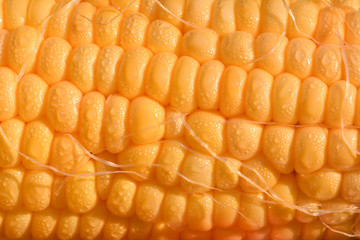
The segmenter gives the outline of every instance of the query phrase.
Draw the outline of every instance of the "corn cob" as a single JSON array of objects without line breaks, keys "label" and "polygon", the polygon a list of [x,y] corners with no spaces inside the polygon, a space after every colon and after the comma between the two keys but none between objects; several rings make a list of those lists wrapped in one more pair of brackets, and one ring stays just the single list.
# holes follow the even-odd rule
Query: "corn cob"
[{"label": "corn cob", "polygon": [[359,2],[355,0],[335,0],[330,2],[319,0],[104,0],[71,1],[38,0],[0,0],[0,239],[273,239],[343,239],[360,236],[358,205],[360,198],[359,182],[358,129],[360,125],[359,35],[360,31]]}]

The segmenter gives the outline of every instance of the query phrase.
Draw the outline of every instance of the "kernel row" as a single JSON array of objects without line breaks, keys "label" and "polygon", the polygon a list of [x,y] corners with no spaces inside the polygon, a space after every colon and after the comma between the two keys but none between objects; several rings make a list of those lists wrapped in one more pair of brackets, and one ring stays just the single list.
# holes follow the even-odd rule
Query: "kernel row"
[{"label": "kernel row", "polygon": [[[279,239],[279,235],[284,239],[342,239],[340,234],[327,229],[319,219],[308,223],[301,223],[293,221],[285,225],[268,225],[258,230],[249,231],[236,227],[227,228],[215,227],[208,231],[196,231],[186,227],[180,232],[173,229],[165,223],[161,221],[152,224],[142,221],[136,217],[127,219],[116,216],[108,212],[101,206],[86,214],[82,215],[75,214],[68,210],[59,211],[55,209],[51,208],[38,212],[33,213],[25,209],[18,209],[1,214],[2,224],[2,237],[5,239],[28,239],[31,237],[34,239],[43,239],[54,238],[62,240],[69,239],[94,239],[98,238],[110,240],[121,239],[150,239],[154,240],[159,239],[187,240],[198,239],[211,240],[252,239],[263,240],[267,239],[274,240]],[[358,225],[355,225],[354,231],[349,222],[330,226],[334,229],[344,230],[349,234],[358,234]]]},{"label": "kernel row", "polygon": [[[339,80],[347,77],[356,87],[360,87],[358,60],[360,56],[360,45],[348,45],[343,52],[337,46],[323,45],[317,47],[313,41],[305,38],[294,38],[289,41],[286,37],[276,33],[263,33],[255,37],[247,32],[237,31],[228,34],[220,40],[217,34],[209,29],[199,29],[190,31],[183,36],[179,32],[175,34],[175,27],[171,28],[171,24],[157,20],[151,24],[149,34],[141,44],[121,43],[122,48],[117,46],[105,46],[100,50],[99,46],[91,43],[82,43],[73,48],[66,40],[56,37],[47,38],[40,46],[42,40],[37,30],[29,26],[21,26],[10,33],[6,30],[0,30],[0,50],[3,54],[0,60],[0,65],[5,66],[6,64],[18,73],[23,70],[25,73],[36,72],[50,85],[62,80],[69,78],[74,81],[82,81],[87,77],[87,83],[78,83],[83,93],[95,88],[95,81],[102,81],[100,88],[107,94],[115,89],[116,85],[105,85],[104,81],[115,77],[119,63],[130,59],[141,54],[144,58],[138,69],[142,78],[150,59],[154,57],[152,51],[157,55],[166,51],[174,53],[167,62],[161,64],[171,64],[176,56],[184,55],[192,57],[199,63],[203,64],[216,59],[221,60],[223,64],[218,63],[217,65],[236,65],[247,71],[257,67],[267,71],[274,76],[286,71],[303,80],[313,75],[330,85]],[[208,66],[208,70],[221,73],[222,69],[213,64]],[[136,53],[127,50],[135,48],[140,49],[145,45],[149,50]],[[130,43],[134,39],[139,39],[139,36],[128,36]],[[345,72],[345,67],[348,71],[348,77]],[[129,31],[135,31],[132,26]],[[37,58],[39,64],[35,64]]]},{"label": "kernel row", "polygon": [[[103,1],[88,0],[79,4],[68,4],[68,1],[57,1],[53,0],[41,2],[30,0],[5,0],[0,11],[0,27],[12,30],[25,24],[40,29],[45,27],[45,20],[52,15],[46,30],[46,37],[54,36],[68,39],[74,47],[82,43],[90,43],[94,41],[99,45],[117,42],[122,34],[128,34],[120,26],[127,20],[123,21],[124,15],[133,15],[133,21],[139,23],[137,35],[146,33],[144,30],[154,18],[168,22],[183,32],[187,32],[195,27],[200,28],[210,28],[222,37],[229,33],[237,31],[244,31],[254,35],[263,32],[281,33],[288,30],[290,38],[309,36],[314,36],[317,41],[325,43],[339,43],[337,32],[344,38],[346,30],[346,40],[351,44],[360,44],[360,41],[356,35],[360,30],[358,19],[360,3],[353,1],[335,1],[333,6],[321,1],[290,0],[286,1],[278,0],[254,1],[250,0],[230,0],[226,1],[216,0],[204,0],[190,1],[180,0],[175,3],[168,0],[153,1],[147,0],[126,1],[112,0],[109,7],[109,0]],[[178,19],[182,19],[189,24],[184,23]],[[139,42],[145,39],[140,36]],[[293,16],[288,15],[290,9]],[[345,28],[345,20],[349,23]],[[160,4],[169,11],[163,9]]]},{"label": "kernel row", "polygon": [[[323,223],[335,228],[350,225],[349,234],[358,233],[360,227],[355,219],[359,217],[351,203],[339,197],[328,200],[321,200],[305,195],[298,190],[295,175],[283,175],[271,190],[287,203],[273,203],[271,198],[262,193],[251,193],[245,194],[236,190],[219,192],[213,191],[191,194],[184,193],[178,188],[166,188],[152,181],[138,182],[122,174],[114,175],[108,198],[104,199],[96,195],[95,182],[95,176],[77,177],[66,179],[56,176],[45,170],[30,170],[25,173],[21,167],[0,170],[0,183],[6,182],[8,185],[1,184],[0,207],[0,216],[4,235],[12,239],[21,239],[30,234],[36,239],[42,236],[57,235],[60,240],[77,234],[83,239],[93,239],[99,234],[130,234],[132,225],[134,220],[150,234],[151,225],[162,223],[169,227],[169,231],[176,236],[180,230],[185,227],[192,231],[206,232],[211,230],[220,232],[232,229],[242,235],[260,232],[279,231],[284,228],[298,228],[302,225],[306,234],[313,234],[311,226],[325,234],[326,227]],[[95,167],[91,159],[82,168],[83,173]],[[305,209],[314,213],[325,211],[320,217],[302,212],[300,209]],[[331,187],[321,190],[324,194]],[[294,209],[295,204],[302,208]],[[139,234],[142,232],[136,231],[132,234]]]}]

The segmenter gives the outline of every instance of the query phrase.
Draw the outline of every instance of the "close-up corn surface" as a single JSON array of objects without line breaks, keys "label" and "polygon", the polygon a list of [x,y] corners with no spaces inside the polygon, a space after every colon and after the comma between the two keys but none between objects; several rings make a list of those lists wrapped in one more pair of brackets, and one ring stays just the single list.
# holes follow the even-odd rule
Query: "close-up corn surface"
[{"label": "close-up corn surface", "polygon": [[81,1],[37,0],[0,0],[0,239],[156,239],[167,240],[186,239],[243,240],[340,239],[360,238],[360,138],[360,0],[93,0]]}]

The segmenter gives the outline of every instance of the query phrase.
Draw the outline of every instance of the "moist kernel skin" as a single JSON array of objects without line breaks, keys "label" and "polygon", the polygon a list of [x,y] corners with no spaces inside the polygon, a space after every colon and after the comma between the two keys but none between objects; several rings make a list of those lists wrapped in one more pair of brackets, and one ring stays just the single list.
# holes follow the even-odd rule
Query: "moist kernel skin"
[{"label": "moist kernel skin", "polygon": [[0,0],[0,239],[104,239],[108,240],[123,239],[193,239],[236,240],[344,239],[360,233],[359,217],[356,208],[360,200],[359,148],[360,102],[360,53],[358,36],[360,21],[358,0],[258,0]]},{"label": "moist kernel skin", "polygon": [[40,77],[42,77],[50,86],[60,81],[62,81],[66,79],[68,68],[70,55],[72,48],[70,44],[66,40],[59,38],[55,37],[46,39],[42,46],[41,46],[38,58],[37,71]]},{"label": "moist kernel skin", "polygon": [[[69,30],[69,42],[74,48],[80,45],[92,43],[94,38],[93,22],[96,12],[96,8],[92,4],[85,2],[75,6],[76,10],[72,12],[70,19]],[[90,23],[88,20],[86,19],[90,19]],[[87,17],[85,18],[81,16]]]}]

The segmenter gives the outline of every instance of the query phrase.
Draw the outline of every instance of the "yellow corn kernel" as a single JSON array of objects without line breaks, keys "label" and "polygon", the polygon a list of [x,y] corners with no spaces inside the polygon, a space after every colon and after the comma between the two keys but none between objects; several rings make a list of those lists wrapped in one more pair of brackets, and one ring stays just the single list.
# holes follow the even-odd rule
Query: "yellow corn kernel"
[{"label": "yellow corn kernel", "polygon": [[347,13],[348,12],[355,11],[359,10],[360,4],[360,3],[354,0],[335,0],[333,1],[335,6],[342,9],[343,11]]},{"label": "yellow corn kernel", "polygon": [[289,5],[288,4],[288,1],[276,0],[264,0],[263,3],[262,19],[263,19],[262,27],[262,31],[265,32],[272,32],[281,34],[281,33],[285,31],[287,27],[288,13],[286,9],[285,4]]},{"label": "yellow corn kernel", "polygon": [[121,218],[109,213],[105,222],[103,229],[103,239],[107,240],[122,239],[126,236],[128,228],[128,220],[125,218]]},{"label": "yellow corn kernel", "polygon": [[4,21],[5,28],[10,31],[11,31],[19,27],[24,25],[27,19],[28,7],[30,0],[4,0],[3,3]]},{"label": "yellow corn kernel", "polygon": [[287,37],[280,35],[282,34],[267,32],[269,33],[263,33],[257,36],[255,44],[255,59],[259,59],[256,66],[265,70],[274,76],[284,72],[285,64],[285,54],[286,48],[288,41]]},{"label": "yellow corn kernel", "polygon": [[293,124],[297,123],[298,119],[299,103],[299,99],[301,82],[298,78],[293,75],[289,73],[282,73],[276,77],[273,83],[272,97],[271,102],[272,100],[272,112],[273,118],[275,122]]},{"label": "yellow corn kernel", "polygon": [[130,220],[128,233],[127,238],[130,240],[145,239],[149,239],[150,237],[152,224],[142,221],[139,219],[135,217],[131,217],[133,218]]},{"label": "yellow corn kernel", "polygon": [[149,26],[147,34],[147,47],[151,49],[154,53],[165,52],[172,52],[178,55],[180,52],[181,48],[182,34],[180,30],[173,25],[165,21],[161,20],[154,20]]},{"label": "yellow corn kernel", "polygon": [[7,57],[6,55],[6,51],[8,47],[8,43],[9,35],[10,35],[9,31],[8,31],[4,29],[0,29],[0,66],[5,66]]},{"label": "yellow corn kernel", "polygon": [[294,221],[290,223],[289,224],[277,226],[275,225],[271,227],[270,234],[270,239],[286,240],[295,239],[299,239],[301,231],[300,225],[298,222]]},{"label": "yellow corn kernel", "polygon": [[325,163],[326,159],[326,151],[328,135],[328,129],[319,127],[310,127],[304,127],[297,129],[295,140],[294,159],[294,166],[297,173],[308,173],[313,172],[322,168]]},{"label": "yellow corn kernel", "polygon": [[291,127],[279,125],[269,125],[264,128],[262,144],[262,147],[264,155],[267,159],[277,170],[283,174],[289,174],[293,171],[294,167],[293,149],[293,145],[295,141],[295,129]]},{"label": "yellow corn kernel", "polygon": [[51,188],[53,183],[54,177],[52,173],[50,172],[39,170],[31,170],[26,172],[23,181],[22,185],[23,189],[23,197],[24,205],[28,210],[35,211],[41,211],[46,209],[50,205],[51,197]]},{"label": "yellow corn kernel", "polygon": [[214,186],[214,167],[215,163],[214,159],[197,153],[189,152],[184,160],[181,173],[188,179],[183,178],[180,185],[186,192],[190,193],[194,193],[203,192],[209,190],[209,188]]},{"label": "yellow corn kernel", "polygon": [[29,123],[25,126],[22,139],[22,153],[31,158],[28,158],[22,155],[22,162],[25,168],[32,169],[37,169],[41,167],[36,163],[44,164],[46,165],[49,161],[51,146],[54,135],[54,132],[47,122],[41,120],[37,120]]},{"label": "yellow corn kernel", "polygon": [[224,36],[221,41],[220,49],[220,53],[221,59],[225,65],[236,65],[248,71],[254,67],[252,61],[255,57],[255,40],[253,35],[247,32],[235,31]]},{"label": "yellow corn kernel", "polygon": [[137,188],[136,182],[128,177],[121,175],[117,175],[113,180],[109,195],[106,203],[108,210],[117,216],[122,217],[128,217],[132,216],[135,212],[135,195]]},{"label": "yellow corn kernel", "polygon": [[[190,146],[195,150],[207,153],[215,153],[216,155],[220,155],[225,152],[225,124],[224,126],[225,119],[220,115],[215,112],[199,111],[195,111],[188,116],[186,120],[188,125],[192,131],[186,131],[185,134],[186,139]],[[196,137],[195,139],[194,134]]]},{"label": "yellow corn kernel", "polygon": [[85,148],[92,152],[96,153],[102,151],[104,147],[104,141],[102,133],[102,126],[104,114],[105,106],[105,97],[101,94],[97,92],[90,92],[85,94],[82,100],[80,108],[80,120],[79,137]]},{"label": "yellow corn kernel", "polygon": [[220,94],[220,104],[219,109],[222,114],[226,117],[232,117],[240,115],[244,112],[244,101],[243,94],[245,83],[246,83],[247,73],[246,71],[239,67],[233,66],[228,66],[223,73]]},{"label": "yellow corn kernel", "polygon": [[[127,14],[131,12],[137,12],[139,9],[141,0],[133,0],[135,1],[129,0],[110,0],[111,4],[112,5],[117,8],[117,9],[121,11],[125,10],[124,13],[125,14]],[[124,8],[129,7],[126,9]],[[130,4],[131,2],[131,6]]]},{"label": "yellow corn kernel", "polygon": [[235,188],[238,184],[239,180],[239,170],[241,166],[241,162],[236,159],[234,159],[230,157],[226,157],[219,160],[218,159],[215,163],[215,186],[221,189],[231,189]]},{"label": "yellow corn kernel", "polygon": [[165,192],[164,188],[153,182],[145,182],[147,183],[142,183],[138,186],[135,199],[135,211],[138,218],[139,219],[145,222],[153,222],[159,219],[161,205],[164,197]]},{"label": "yellow corn kernel", "polygon": [[72,12],[74,9],[74,4],[72,4],[65,0],[61,1],[58,1],[53,8],[52,15],[52,16],[49,20],[47,26],[47,30],[46,32],[48,37],[58,37],[67,40],[69,32],[70,24],[70,16]]},{"label": "yellow corn kernel", "polygon": [[246,89],[245,90],[245,112],[248,117],[253,120],[258,121],[270,121],[272,117],[271,100],[271,93],[273,82],[273,77],[267,72],[263,70],[259,69],[255,69],[249,72]]},{"label": "yellow corn kernel", "polygon": [[177,56],[170,52],[160,52],[153,57],[150,62],[147,71],[145,78],[145,91],[146,95],[158,102],[164,106],[168,104],[170,99],[170,87],[173,70],[175,66],[177,60]]},{"label": "yellow corn kernel", "polygon": [[130,50],[125,53],[120,65],[119,69],[119,73],[117,79],[118,92],[130,100],[143,94],[144,92],[144,77],[146,68],[152,56],[152,52],[148,49],[141,47],[137,47],[139,48],[134,48]]},{"label": "yellow corn kernel", "polygon": [[345,40],[350,44],[359,45],[360,43],[360,41],[358,37],[360,33],[360,14],[358,11],[354,11],[348,14],[346,19],[348,23],[346,26],[346,36]]},{"label": "yellow corn kernel", "polygon": [[52,143],[49,164],[55,167],[59,170],[64,172],[71,173],[77,170],[82,165],[86,159],[87,161],[87,156],[82,149],[73,139],[68,136],[64,134],[60,134],[56,133],[54,136]]},{"label": "yellow corn kernel", "polygon": [[101,236],[102,234],[102,230],[106,220],[107,216],[107,211],[106,207],[103,203],[99,203],[91,210],[81,215],[79,222],[79,234],[82,240],[83,239],[95,239]]},{"label": "yellow corn kernel", "polygon": [[209,29],[197,29],[187,32],[184,36],[182,40],[182,53],[191,57],[195,58],[201,64],[205,62],[210,60],[214,60],[218,55],[218,51],[219,41],[217,33]]},{"label": "yellow corn kernel", "polygon": [[290,38],[303,37],[312,37],[314,34],[318,23],[319,7],[313,1],[305,0],[299,0],[294,3],[291,8],[291,11],[295,19],[295,23],[290,17],[288,29]]},{"label": "yellow corn kernel", "polygon": [[[296,204],[301,209],[296,210],[296,214],[295,217],[298,222],[303,223],[308,223],[315,222],[318,220],[318,216],[317,216],[313,213],[315,213],[319,212],[320,205],[321,203],[317,200],[308,196],[301,191],[298,191],[297,201]],[[312,214],[307,214],[310,213]],[[315,215],[310,215],[313,214]]]},{"label": "yellow corn kernel", "polygon": [[[96,182],[94,174],[89,176],[71,177],[66,183],[65,187],[66,195],[66,202],[68,207],[72,212],[81,214],[89,211],[95,207],[98,203],[98,198],[96,190]],[[93,161],[89,160],[82,165],[76,173],[82,173],[86,174],[95,172],[95,167]]]},{"label": "yellow corn kernel", "polygon": [[48,92],[48,86],[44,80],[37,75],[33,74],[28,74],[23,77],[20,81],[18,85],[18,114],[20,118],[25,122],[29,122],[37,119],[41,117],[45,114],[45,102],[46,96]]},{"label": "yellow corn kernel", "polygon": [[342,39],[344,39],[345,25],[343,20],[344,18],[344,13],[341,9],[328,6],[320,10],[318,20],[318,27],[315,34],[315,39],[319,42],[329,44],[341,44]]},{"label": "yellow corn kernel", "polygon": [[242,195],[240,202],[239,211],[242,213],[238,217],[238,227],[245,231],[254,231],[259,230],[267,225],[267,205],[261,201],[265,199],[262,193],[257,194],[250,194]]},{"label": "yellow corn kernel", "polygon": [[172,229],[177,230],[181,230],[181,229],[185,224],[185,217],[187,202],[187,194],[175,188],[167,191],[165,194],[162,206],[162,218]]},{"label": "yellow corn kernel", "polygon": [[151,237],[150,239],[152,240],[163,239],[179,239],[179,233],[168,226],[163,222],[161,222],[153,224],[152,228]]},{"label": "yellow corn kernel", "polygon": [[[341,50],[334,46],[328,45],[322,45],[317,48],[315,52],[314,59],[314,75],[323,81],[328,85],[329,85],[341,79],[342,74],[342,66],[343,62]],[[349,68],[350,75],[355,69],[353,68]],[[349,65],[349,60],[348,63]]]},{"label": "yellow corn kernel", "polygon": [[221,77],[225,67],[220,61],[215,60],[213,61],[209,61],[205,63],[200,67],[199,74],[197,80],[197,102],[200,109],[207,110],[217,110],[219,106],[220,92],[220,87]]},{"label": "yellow corn kernel", "polygon": [[[185,7],[185,0],[179,0],[175,1],[169,0],[158,0],[169,12],[166,11],[162,8],[158,8],[158,18],[168,22],[172,24],[177,27],[181,32],[183,28],[183,24],[178,18],[182,19],[183,19],[184,15]],[[168,12],[174,13],[174,15],[178,17],[177,19]]]},{"label": "yellow corn kernel", "polygon": [[23,207],[24,208],[17,209],[7,212],[7,213],[4,220],[3,231],[5,236],[11,239],[26,239],[30,237],[30,226],[32,219],[32,212],[27,209]]},{"label": "yellow corn kernel", "polygon": [[141,13],[139,13],[133,12],[135,13],[130,13],[126,15],[120,28],[120,43],[122,48],[127,51],[128,50],[135,47],[139,47],[144,46],[144,45],[146,41],[146,31],[148,27],[149,23],[149,21],[147,17]]},{"label": "yellow corn kernel", "polygon": [[128,165],[128,167],[124,167],[123,170],[130,171],[129,175],[138,182],[146,180],[153,177],[154,173],[154,168],[152,165],[156,160],[160,147],[160,143],[150,143],[152,144],[135,145],[131,145],[128,147],[118,155],[118,163],[122,165]]},{"label": "yellow corn kernel", "polygon": [[80,103],[82,98],[82,93],[76,86],[69,82],[65,81],[56,84],[52,86],[49,90],[47,98],[47,103],[46,116],[54,130],[61,132],[67,133],[71,133],[76,131],[78,127],[80,107]]},{"label": "yellow corn kernel", "polygon": [[[341,198],[336,198],[331,200],[323,202],[321,207],[324,209],[330,209],[335,212],[334,213],[330,213],[320,216],[321,221],[329,225],[336,225],[344,223],[350,221],[354,217],[354,213],[350,212],[353,210],[353,206],[351,206],[351,203],[346,201]],[[341,212],[336,212],[339,211]]]},{"label": "yellow corn kernel", "polygon": [[310,76],[312,72],[313,66],[313,59],[314,53],[316,49],[316,44],[312,41],[308,39],[302,38],[297,38],[290,40],[286,52],[286,67],[287,71],[293,74],[300,79],[304,79]]},{"label": "yellow corn kernel", "polygon": [[146,97],[138,97],[131,102],[129,113],[129,127],[132,134],[131,139],[134,143],[139,144],[144,144],[153,142],[159,140],[163,137],[165,131],[165,127],[163,124],[165,120],[165,109],[160,104],[153,100]]},{"label": "yellow corn kernel", "polygon": [[259,124],[250,122],[243,119],[235,118],[228,121],[226,128],[226,136],[227,146],[229,153],[239,160],[247,160],[253,157],[260,152],[261,142],[261,138],[263,130],[263,126]]},{"label": "yellow corn kernel", "polygon": [[103,124],[104,128],[104,132],[105,144],[107,150],[112,153],[118,153],[125,149],[128,144],[129,144],[130,140],[129,136],[127,136],[129,130],[128,121],[129,113],[129,108],[130,104],[129,100],[117,94],[109,96],[106,102],[105,113],[105,120]]},{"label": "yellow corn kernel", "polygon": [[213,233],[213,239],[216,240],[227,240],[238,239],[242,239],[244,238],[246,233],[236,228],[230,228],[226,229],[218,228],[214,228]]},{"label": "yellow corn kernel", "polygon": [[30,72],[34,68],[36,57],[37,52],[40,44],[40,35],[38,31],[33,28],[29,26],[23,26],[18,28],[11,32],[9,38],[9,42],[7,52],[7,63],[14,71],[18,73],[22,72],[26,73]]},{"label": "yellow corn kernel", "polygon": [[55,0],[31,0],[29,3],[26,24],[40,30],[44,30],[46,29],[42,29],[45,27],[44,22],[46,19],[50,14],[53,7],[55,6],[56,2]]},{"label": "yellow corn kernel", "polygon": [[214,203],[213,218],[213,222],[214,226],[216,226],[220,228],[228,228],[236,224],[236,222],[238,218],[238,214],[234,209],[238,210],[241,203],[240,196],[240,194],[236,191],[232,191],[230,192],[214,192]]},{"label": "yellow corn kernel", "polygon": [[360,191],[357,186],[358,186],[358,182],[360,182],[359,174],[359,170],[351,170],[353,171],[348,171],[343,173],[343,176],[341,188],[341,194],[342,198],[350,202],[354,203],[359,201],[360,197]]},{"label": "yellow corn kernel", "polygon": [[37,71],[40,77],[42,77],[50,86],[60,81],[66,80],[65,79],[69,62],[69,58],[72,48],[70,44],[66,40],[59,38],[53,37],[55,38],[49,38],[45,40],[40,50],[38,58]]},{"label": "yellow corn kernel", "polygon": [[336,127],[347,126],[352,125],[354,120],[356,95],[357,91],[354,85],[349,84],[345,81],[338,81],[332,85],[329,89],[328,96],[326,104],[326,108],[325,121],[328,125]]},{"label": "yellow corn kernel", "polygon": [[52,208],[48,208],[43,211],[33,213],[31,224],[31,235],[33,239],[48,239],[55,238],[56,234],[56,227],[59,217],[59,211]]},{"label": "yellow corn kernel", "polygon": [[167,107],[165,115],[166,113],[165,120],[166,118],[165,133],[164,138],[166,139],[170,139],[179,138],[183,136],[184,136],[185,132],[184,121],[185,123],[185,117],[182,113],[177,110],[173,108],[168,108]]},{"label": "yellow corn kernel", "polygon": [[158,9],[158,5],[156,1],[154,0],[143,0],[142,2],[141,0],[140,11],[145,15],[152,21],[156,19]]},{"label": "yellow corn kernel", "polygon": [[60,239],[74,239],[78,237],[79,231],[79,219],[80,219],[79,215],[67,209],[63,209],[60,214],[57,223],[56,232],[56,236]]},{"label": "yellow corn kernel", "polygon": [[260,14],[261,6],[261,0],[255,0],[257,1],[249,0],[238,0],[240,1],[236,1],[235,5],[236,29],[240,31],[243,31],[248,32],[256,36],[259,30],[260,22],[260,18],[261,12]]},{"label": "yellow corn kernel", "polygon": [[80,45],[88,44],[93,42],[94,36],[94,31],[93,24],[96,11],[95,7],[89,3],[85,2],[75,5],[75,9],[72,14],[70,18],[69,31],[69,42],[74,48]]},{"label": "yellow corn kernel", "polygon": [[196,231],[192,230],[188,227],[181,231],[180,239],[193,240],[201,239],[206,240],[211,240],[213,236],[212,235],[212,231]]},{"label": "yellow corn kernel", "polygon": [[246,233],[246,237],[248,237],[250,239],[260,240],[264,240],[269,239],[270,229],[270,227],[268,226],[261,229],[253,231],[249,231]]},{"label": "yellow corn kernel", "polygon": [[13,118],[9,120],[3,121],[0,125],[1,129],[3,133],[0,138],[0,166],[3,168],[11,167],[15,167],[20,161],[20,156],[18,152],[20,149],[21,140],[25,123],[18,119]]},{"label": "yellow corn kernel", "polygon": [[[182,164],[186,154],[186,149],[184,148],[176,142],[169,141],[162,144],[159,154],[157,158],[157,164],[163,166],[156,169],[156,177],[158,182],[166,186],[175,186],[179,183],[180,179],[178,175],[181,169]],[[179,143],[183,143],[183,141],[179,141]]]},{"label": "yellow corn kernel", "polygon": [[174,76],[172,80],[172,87],[170,101],[170,106],[174,107],[179,111],[185,113],[189,113],[195,110],[197,106],[195,92],[195,83],[198,72],[200,66],[198,62],[194,59],[188,56],[184,56],[179,58],[175,67],[174,72]]},{"label": "yellow corn kernel", "polygon": [[342,173],[337,171],[330,171],[322,169],[308,174],[297,174],[297,182],[300,189],[307,195],[321,201],[329,200],[333,199],[339,195],[340,191],[342,177]]},{"label": "yellow corn kernel", "polygon": [[98,46],[94,44],[90,43],[91,44],[86,44],[78,46],[73,50],[70,62],[69,71],[70,72],[69,76],[69,80],[79,88],[81,92],[86,93],[95,90],[95,75],[96,63],[100,50]]},{"label": "yellow corn kernel", "polygon": [[186,220],[188,227],[192,230],[199,231],[203,232],[211,230],[213,226],[213,200],[211,194],[206,194],[197,193],[189,195],[187,201]]},{"label": "yellow corn kernel", "polygon": [[98,61],[96,67],[96,78],[95,76],[96,86],[97,90],[105,96],[109,95],[116,92],[117,88],[116,84],[116,73],[117,67],[122,57],[124,52],[122,48],[118,46],[107,46],[102,49],[99,54]]},{"label": "yellow corn kernel", "polygon": [[300,105],[299,116],[299,124],[315,124],[323,122],[325,115],[325,108],[326,110],[325,104],[328,92],[328,88],[326,84],[320,80],[314,77],[310,77],[303,82],[301,88],[299,104]]},{"label": "yellow corn kernel", "polygon": [[241,178],[239,182],[240,187],[244,192],[251,193],[257,193],[262,191],[263,189],[268,190],[276,185],[280,177],[280,173],[271,165],[266,160],[263,156],[259,155],[245,162],[242,166],[241,170],[241,174],[245,176],[248,179]]},{"label": "yellow corn kernel", "polygon": [[[185,9],[185,13],[184,20],[189,23],[199,28],[204,28],[209,27],[210,22],[213,9],[213,7],[215,0],[195,0],[193,1],[186,1]],[[185,32],[192,29],[192,27],[187,25],[185,25]]]},{"label": "yellow corn kernel", "polygon": [[[97,193],[100,199],[105,201],[108,198],[112,184],[115,175],[113,174],[102,174],[104,175],[100,175],[96,176],[96,185]],[[96,172],[111,172],[113,171],[117,169],[96,160],[95,165]],[[116,156],[106,151],[96,155],[98,157],[107,161],[114,163],[116,163]]]},{"label": "yellow corn kernel", "polygon": [[104,6],[99,8],[94,19],[94,33],[95,43],[101,48],[107,46],[116,44],[119,40],[119,29],[120,23],[122,19],[122,15],[120,13],[116,8],[109,6]]},{"label": "yellow corn kernel", "polygon": [[355,45],[346,49],[344,53],[344,63],[346,63],[346,70],[349,72],[345,72],[347,78],[350,82],[352,84],[359,88],[360,84],[360,80],[359,76],[360,72],[360,69],[357,63],[360,58],[360,49]]},{"label": "yellow corn kernel", "polygon": [[67,208],[66,201],[66,193],[65,184],[68,179],[68,178],[63,176],[59,176],[55,175],[54,178],[52,186],[51,197],[51,202],[50,204],[52,208],[59,209],[59,210]]},{"label": "yellow corn kernel", "polygon": [[343,234],[347,234],[348,235],[353,233],[354,229],[353,225],[353,221],[349,221],[347,222],[335,225],[332,225],[331,228],[339,232],[335,232],[331,230],[328,228],[325,230],[324,239],[335,240],[345,240],[349,238],[345,235]]},{"label": "yellow corn kernel", "polygon": [[[270,224],[276,225],[284,225],[289,223],[294,220],[296,211],[291,206],[293,205],[295,204],[297,197],[297,187],[296,180],[294,175],[288,174],[290,175],[282,175],[277,183],[272,189],[277,196],[282,199],[286,204],[278,204],[272,204],[268,205],[268,219]],[[287,204],[291,207],[285,205]]]},{"label": "yellow corn kernel", "polygon": [[324,239],[324,236],[326,228],[320,220],[319,219],[314,221],[313,221],[302,225],[302,230],[301,237],[304,239],[318,239],[316,240]]},{"label": "yellow corn kernel", "polygon": [[350,169],[358,164],[359,160],[356,154],[356,150],[358,145],[358,131],[355,129],[344,129],[343,131],[340,129],[333,129],[329,131],[328,142],[329,149],[327,157],[327,164],[335,169],[340,170]]},{"label": "yellow corn kernel", "polygon": [[6,211],[12,210],[13,209],[21,205],[22,203],[22,195],[21,186],[25,172],[23,168],[18,166],[13,168],[8,168],[0,170],[0,190],[2,194],[0,196],[0,209]]},{"label": "yellow corn kernel", "polygon": [[212,16],[211,21],[210,28],[219,34],[220,38],[229,33],[233,33],[236,29],[235,18],[235,10],[234,12],[235,4],[235,0],[216,0],[213,4]]}]

